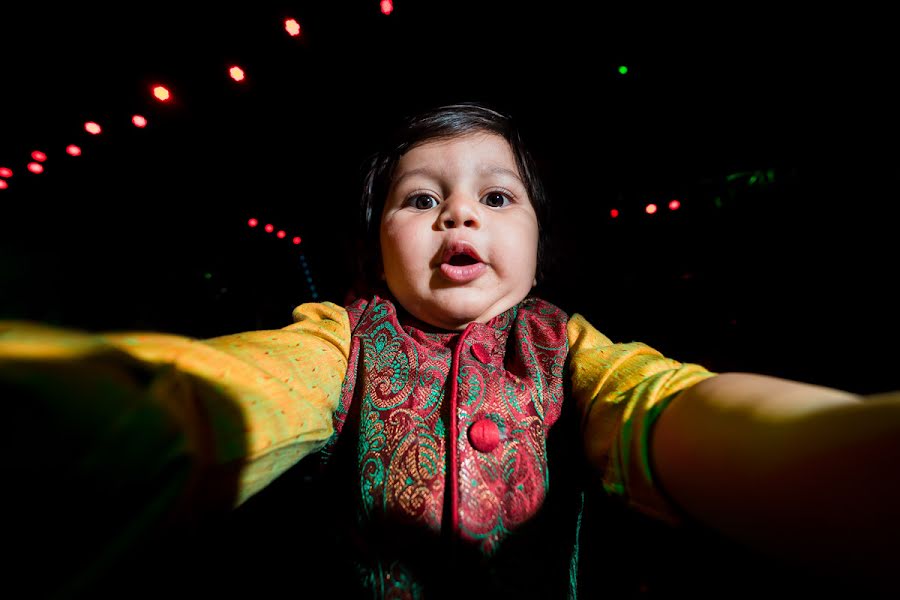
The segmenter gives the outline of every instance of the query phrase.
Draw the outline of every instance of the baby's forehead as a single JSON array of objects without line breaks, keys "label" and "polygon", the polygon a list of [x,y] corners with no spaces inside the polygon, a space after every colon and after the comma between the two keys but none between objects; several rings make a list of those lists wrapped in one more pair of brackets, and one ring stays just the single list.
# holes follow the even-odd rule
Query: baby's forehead
[{"label": "baby's forehead", "polygon": [[520,179],[519,168],[512,148],[507,140],[502,136],[493,132],[477,131],[448,137],[434,138],[416,144],[399,158],[392,179],[396,182],[401,178],[417,175],[437,175],[463,171],[472,172],[482,175],[507,175]]}]

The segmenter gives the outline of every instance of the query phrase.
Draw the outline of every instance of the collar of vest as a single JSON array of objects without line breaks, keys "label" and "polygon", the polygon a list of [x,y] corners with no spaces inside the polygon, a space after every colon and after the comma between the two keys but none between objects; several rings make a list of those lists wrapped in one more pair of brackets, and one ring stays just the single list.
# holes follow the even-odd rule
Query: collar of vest
[{"label": "collar of vest", "polygon": [[[465,330],[457,330],[453,331],[439,328],[422,321],[408,312],[390,297],[382,299],[390,301],[396,312],[398,322],[407,334],[415,338],[423,337],[431,341],[442,343],[449,343],[456,339]],[[471,323],[467,328],[474,337],[482,337],[486,334],[491,333],[497,334],[507,329],[510,323],[514,322],[521,306],[517,304],[495,316],[483,323]]]}]

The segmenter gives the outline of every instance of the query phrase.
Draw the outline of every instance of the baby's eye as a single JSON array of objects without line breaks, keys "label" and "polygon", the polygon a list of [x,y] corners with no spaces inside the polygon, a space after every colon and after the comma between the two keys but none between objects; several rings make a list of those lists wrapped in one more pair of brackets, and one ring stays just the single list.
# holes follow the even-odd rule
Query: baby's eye
[{"label": "baby's eye", "polygon": [[431,196],[427,194],[418,194],[408,199],[407,203],[417,209],[425,210],[433,207],[436,200]]},{"label": "baby's eye", "polygon": [[502,207],[507,205],[511,202],[507,195],[503,193],[499,192],[490,192],[481,200],[491,207]]}]

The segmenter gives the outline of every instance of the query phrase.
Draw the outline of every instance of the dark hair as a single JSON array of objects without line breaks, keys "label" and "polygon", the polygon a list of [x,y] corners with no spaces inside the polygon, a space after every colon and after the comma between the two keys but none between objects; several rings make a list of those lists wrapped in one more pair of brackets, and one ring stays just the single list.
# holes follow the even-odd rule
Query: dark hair
[{"label": "dark hair", "polygon": [[510,116],[477,103],[459,103],[439,106],[405,118],[391,133],[385,146],[371,155],[364,163],[364,183],[360,206],[360,217],[357,253],[357,280],[353,294],[364,294],[381,288],[380,219],[396,166],[402,156],[416,146],[431,140],[452,138],[475,132],[494,133],[504,138],[510,146],[538,220],[539,234],[536,278],[540,283],[545,272],[549,204],[533,158],[527,149],[520,133]]}]

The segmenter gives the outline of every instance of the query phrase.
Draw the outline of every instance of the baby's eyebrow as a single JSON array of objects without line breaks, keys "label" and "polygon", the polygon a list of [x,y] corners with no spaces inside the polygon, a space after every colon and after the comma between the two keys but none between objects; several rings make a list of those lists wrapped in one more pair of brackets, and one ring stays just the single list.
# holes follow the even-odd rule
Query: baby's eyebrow
[{"label": "baby's eyebrow", "polygon": [[402,182],[406,178],[417,175],[424,175],[433,178],[437,178],[438,174],[431,169],[422,167],[423,168],[415,168],[403,172],[394,178],[392,182],[395,186]]},{"label": "baby's eyebrow", "polygon": [[480,167],[479,172],[484,175],[505,175],[514,178],[524,185],[520,177],[518,172],[509,169],[498,165],[488,165]]},{"label": "baby's eyebrow", "polygon": [[[394,178],[392,184],[395,186],[400,184],[405,179],[417,175],[423,175],[432,178],[438,178],[440,173],[430,168],[425,167],[421,167],[404,171]],[[524,185],[518,173],[508,168],[497,165],[484,165],[478,168],[479,175],[504,175],[515,179]]]},{"label": "baby's eyebrow", "polygon": [[[396,187],[403,183],[403,180],[418,175],[423,175],[432,179],[439,179],[442,175],[440,171],[427,167],[418,167],[401,173],[395,177],[391,183],[391,187]],[[493,175],[501,175],[515,179],[520,184],[524,186],[525,183],[516,171],[497,165],[483,165],[478,168],[478,174],[483,177]]]}]

